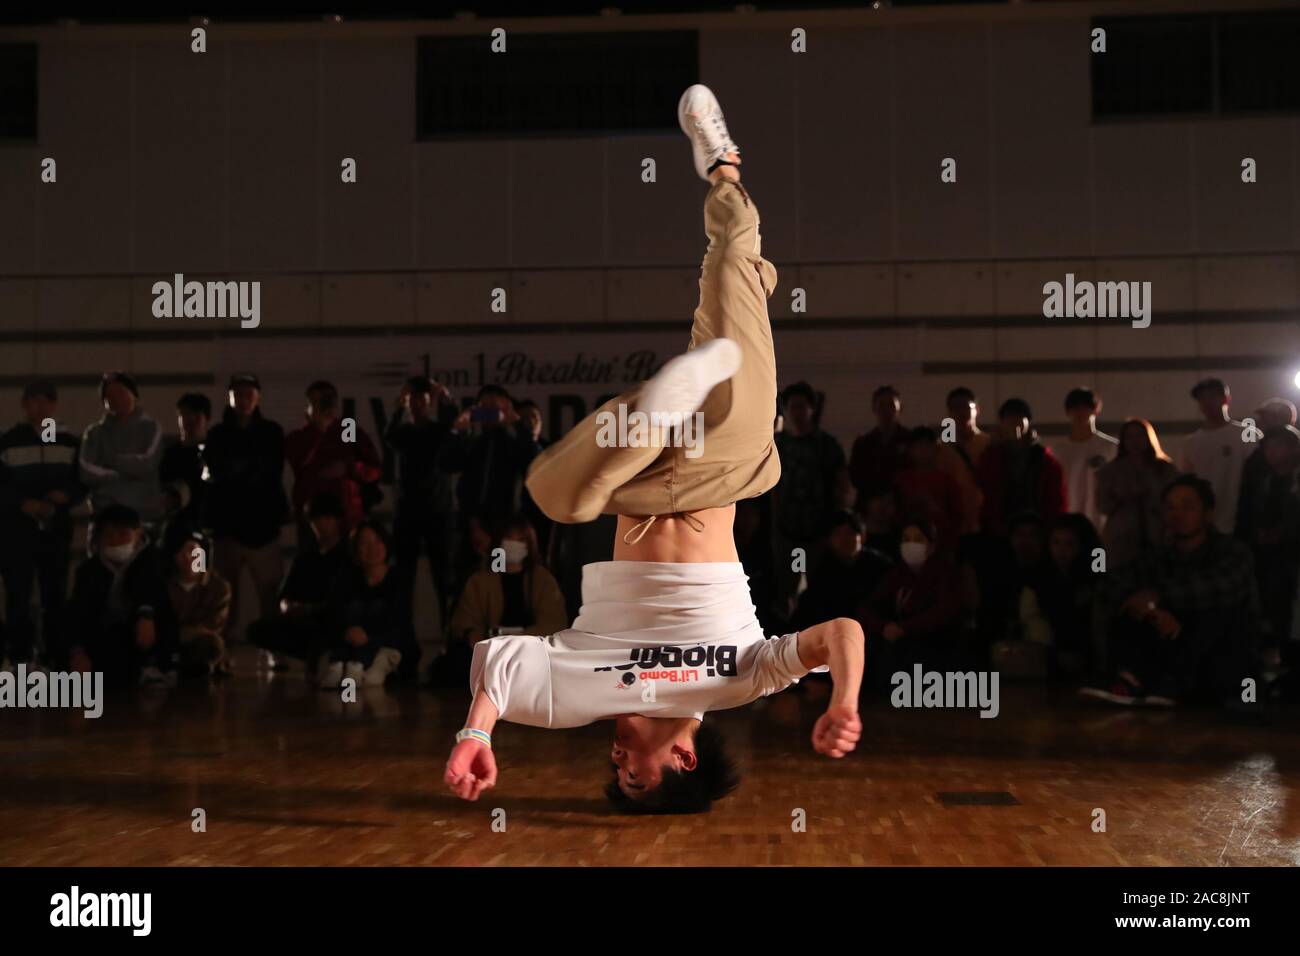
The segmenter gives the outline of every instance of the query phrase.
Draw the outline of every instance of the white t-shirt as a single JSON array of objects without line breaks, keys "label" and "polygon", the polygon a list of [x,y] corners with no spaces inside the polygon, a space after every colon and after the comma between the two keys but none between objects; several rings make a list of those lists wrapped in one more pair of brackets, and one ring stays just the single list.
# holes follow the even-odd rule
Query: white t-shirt
[{"label": "white t-shirt", "polygon": [[1215,526],[1224,533],[1230,533],[1234,530],[1243,465],[1250,452],[1259,446],[1242,440],[1242,423],[1233,421],[1215,429],[1200,428],[1185,438],[1181,447],[1179,466],[1184,471],[1189,471],[1210,482],[1216,495]]},{"label": "white t-shirt", "polygon": [[1088,517],[1099,532],[1104,525],[1105,517],[1098,509],[1095,498],[1096,475],[1098,471],[1114,458],[1118,449],[1118,440],[1102,433],[1095,433],[1085,441],[1076,441],[1068,436],[1053,443],[1051,449],[1060,462],[1065,473],[1067,484],[1067,511],[1082,513]]},{"label": "white t-shirt", "polygon": [[742,564],[737,562],[685,563],[613,561],[588,564],[583,569],[583,605],[573,627],[549,636],[504,636],[478,642],[474,648],[470,679],[471,689],[482,685],[504,721],[550,728],[574,727],[624,714],[701,719],[706,711],[736,707],[781,690],[809,672],[799,659],[796,633],[767,640],[758,624]]}]

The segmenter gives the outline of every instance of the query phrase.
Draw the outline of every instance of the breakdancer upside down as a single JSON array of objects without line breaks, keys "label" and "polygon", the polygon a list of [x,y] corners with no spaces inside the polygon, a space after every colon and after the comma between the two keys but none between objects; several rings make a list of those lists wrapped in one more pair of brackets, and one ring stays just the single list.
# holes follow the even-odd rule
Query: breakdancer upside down
[{"label": "breakdancer upside down", "polygon": [[[815,751],[838,759],[854,749],[861,732],[857,701],[864,661],[863,632],[856,622],[843,618],[770,640],[760,629],[733,538],[734,502],[759,495],[776,485],[781,472],[771,428],[776,404],[775,358],[766,302],[776,286],[776,269],[760,255],[759,214],[740,180],[738,147],[731,141],[714,94],[697,84],[679,102],[679,120],[693,144],[696,169],[711,185],[703,206],[708,245],[689,347],[639,388],[611,400],[540,456],[529,470],[526,486],[541,509],[556,522],[586,522],[606,513],[619,515],[613,560],[584,566],[582,607],[573,627],[546,637],[510,636],[481,641],[474,648],[471,678],[474,700],[446,767],[445,780],[456,795],[473,801],[497,779],[490,734],[497,720],[551,728],[573,727],[612,718],[614,779],[605,792],[625,810],[695,813],[735,788],[739,780],[714,728],[701,722],[708,711],[736,707],[786,688],[813,669],[829,670],[835,684],[826,713],[817,720],[811,739]],[[650,430],[655,440],[610,447],[608,423],[620,417],[621,412],[659,413],[659,421],[702,420],[701,449]]]}]

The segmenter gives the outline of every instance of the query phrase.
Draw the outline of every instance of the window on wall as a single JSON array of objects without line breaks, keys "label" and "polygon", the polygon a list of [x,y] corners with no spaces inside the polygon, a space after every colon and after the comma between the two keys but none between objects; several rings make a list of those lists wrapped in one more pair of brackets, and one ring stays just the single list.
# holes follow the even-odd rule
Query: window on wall
[{"label": "window on wall", "polygon": [[421,139],[540,135],[577,135],[599,132],[645,132],[677,129],[676,105],[683,88],[698,81],[698,35],[696,31],[658,31],[654,32],[506,34],[507,53],[492,53],[489,35],[420,38],[417,48],[417,136]]},{"label": "window on wall", "polygon": [[38,49],[35,44],[0,44],[0,142],[8,141],[27,142],[34,141],[37,136],[37,61]]},{"label": "window on wall", "polygon": [[1093,118],[1152,117],[1192,114],[1229,115],[1300,110],[1300,12],[1283,12],[1175,17],[1094,18],[1092,27],[1106,30],[1106,52],[1090,54]]}]

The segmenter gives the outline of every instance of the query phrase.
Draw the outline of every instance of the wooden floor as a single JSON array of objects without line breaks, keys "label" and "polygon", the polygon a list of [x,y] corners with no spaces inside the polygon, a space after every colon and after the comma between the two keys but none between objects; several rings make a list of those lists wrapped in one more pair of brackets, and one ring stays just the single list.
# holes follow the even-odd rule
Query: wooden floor
[{"label": "wooden floor", "polygon": [[[408,687],[370,693],[357,705],[309,688],[299,676],[271,677],[248,675],[217,686],[112,698],[98,721],[62,712],[0,711],[0,865],[627,865],[1223,865],[1300,863],[1300,736],[1294,723],[1260,727],[1226,723],[1210,713],[1117,711],[1077,703],[1069,694],[1003,686],[1000,717],[982,721],[976,714],[892,709],[883,700],[864,708],[864,745],[846,761],[822,759],[806,743],[822,689],[780,695],[744,710],[716,714],[746,772],[742,789],[706,816],[629,818],[612,814],[600,792],[608,775],[609,724],[562,732],[501,725],[496,741],[502,781],[477,804],[460,803],[442,790],[440,775],[453,732],[460,727],[467,698]],[[207,832],[191,831],[194,808],[206,811]],[[1106,811],[1106,833],[1092,831],[1096,808]],[[792,832],[796,810],[805,811],[806,832]],[[504,810],[504,833],[492,829],[496,808]]]}]

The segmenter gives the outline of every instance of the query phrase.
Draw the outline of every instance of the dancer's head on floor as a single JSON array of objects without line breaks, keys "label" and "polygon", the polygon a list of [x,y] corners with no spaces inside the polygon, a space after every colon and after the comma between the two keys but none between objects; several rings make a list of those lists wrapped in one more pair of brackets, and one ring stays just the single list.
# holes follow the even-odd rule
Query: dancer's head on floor
[{"label": "dancer's head on floor", "polygon": [[611,754],[614,776],[606,788],[606,795],[619,810],[631,813],[695,813],[708,811],[714,802],[735,790],[741,782],[737,766],[728,753],[721,733],[712,725],[689,718],[655,718],[626,714],[615,721],[615,739]]}]

